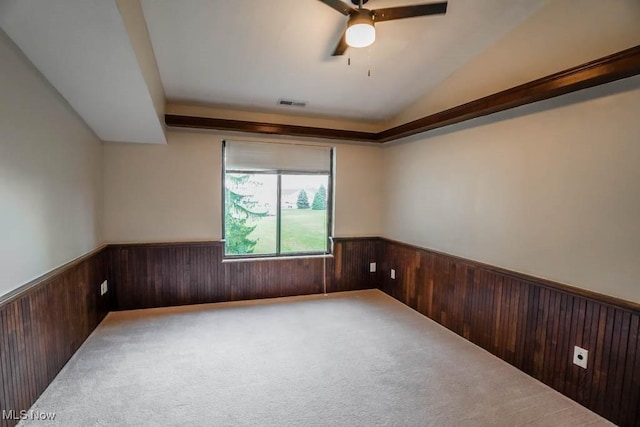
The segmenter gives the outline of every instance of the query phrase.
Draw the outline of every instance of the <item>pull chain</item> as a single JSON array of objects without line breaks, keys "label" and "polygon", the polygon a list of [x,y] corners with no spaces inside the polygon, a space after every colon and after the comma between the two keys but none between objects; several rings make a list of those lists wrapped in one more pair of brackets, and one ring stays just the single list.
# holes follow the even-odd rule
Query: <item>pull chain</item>
[{"label": "pull chain", "polygon": [[[368,60],[368,64],[367,77],[371,77],[371,68],[372,49],[370,45],[367,49]],[[348,60],[347,62],[349,67],[351,64],[351,53],[349,49],[348,51]]]}]

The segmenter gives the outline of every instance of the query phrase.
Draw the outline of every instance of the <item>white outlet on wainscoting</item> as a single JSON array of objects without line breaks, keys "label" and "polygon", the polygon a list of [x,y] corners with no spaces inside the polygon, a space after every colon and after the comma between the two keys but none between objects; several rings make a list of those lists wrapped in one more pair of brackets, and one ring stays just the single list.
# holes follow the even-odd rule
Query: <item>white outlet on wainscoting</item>
[{"label": "white outlet on wainscoting", "polygon": [[583,369],[587,369],[588,355],[588,351],[584,349],[577,346],[574,347],[573,363],[578,366],[582,367]]},{"label": "white outlet on wainscoting", "polygon": [[391,279],[395,279],[396,277],[396,273],[395,269],[391,269],[391,275],[390,273]]},{"label": "white outlet on wainscoting", "polygon": [[375,262],[371,262],[370,265],[370,272],[372,273],[376,272],[376,264]]},{"label": "white outlet on wainscoting", "polygon": [[108,284],[106,279],[105,281],[101,283],[100,290],[101,293],[100,294],[101,296],[107,293],[108,291]]}]

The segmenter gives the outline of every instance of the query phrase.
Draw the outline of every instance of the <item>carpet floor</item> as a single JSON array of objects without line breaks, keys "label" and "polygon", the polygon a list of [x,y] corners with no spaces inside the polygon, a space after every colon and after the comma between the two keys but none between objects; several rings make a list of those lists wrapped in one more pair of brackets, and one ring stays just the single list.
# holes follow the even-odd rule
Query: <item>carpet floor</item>
[{"label": "carpet floor", "polygon": [[24,421],[19,425],[110,426],[205,425],[220,426],[431,426],[536,425],[543,426],[611,425],[595,414],[376,289],[321,295],[110,313],[67,364],[31,410],[56,413],[55,421]]}]

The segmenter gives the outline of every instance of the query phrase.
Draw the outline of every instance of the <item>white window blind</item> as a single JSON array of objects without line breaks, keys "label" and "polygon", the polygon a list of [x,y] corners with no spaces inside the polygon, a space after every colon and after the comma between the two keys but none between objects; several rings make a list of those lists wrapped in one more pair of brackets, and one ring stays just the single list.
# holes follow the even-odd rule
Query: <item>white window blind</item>
[{"label": "white window blind", "polygon": [[235,170],[242,171],[292,171],[329,173],[331,165],[331,147],[277,143],[263,143],[232,141],[225,141],[225,162],[226,170],[231,171]]}]

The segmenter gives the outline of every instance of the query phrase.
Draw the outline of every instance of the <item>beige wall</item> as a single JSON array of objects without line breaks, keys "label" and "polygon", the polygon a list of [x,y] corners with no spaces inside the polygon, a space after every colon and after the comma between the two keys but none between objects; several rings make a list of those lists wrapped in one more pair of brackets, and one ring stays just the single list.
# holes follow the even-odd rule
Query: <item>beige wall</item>
[{"label": "beige wall", "polygon": [[[385,147],[327,142],[337,147],[335,236],[381,235],[639,302],[637,255],[640,251],[640,197],[635,189],[640,181],[640,134],[636,117],[640,107],[640,79],[633,78],[417,136]],[[101,144],[56,92],[43,79],[0,32],[0,232],[0,295],[94,248],[102,242],[208,240],[221,238],[221,142],[224,138],[286,142],[295,138],[202,132],[168,132],[168,145]],[[397,124],[637,44],[640,2],[624,0],[609,3],[593,0],[575,1],[551,1],[524,24],[444,81],[440,86],[396,119]],[[222,111],[169,104],[167,112],[218,115]],[[297,117],[298,124],[352,127],[353,123]],[[225,111],[225,118],[247,118],[242,112]],[[379,130],[378,124],[362,123],[361,130]],[[259,115],[259,120],[284,120],[278,115]]]},{"label": "beige wall", "polygon": [[640,77],[634,77],[422,135],[384,149],[385,210],[382,233],[387,237],[639,302],[640,252],[640,130],[638,123],[640,108]]},{"label": "beige wall", "polygon": [[99,141],[58,94],[49,85],[0,29],[0,132],[0,296],[40,275],[90,251],[100,245],[99,228],[101,194],[101,150]]},{"label": "beige wall", "polygon": [[185,241],[220,239],[220,222],[221,150],[219,142],[203,134],[177,133],[167,132],[167,145],[146,145],[105,143],[103,148],[104,158],[104,237],[107,242],[152,241]]},{"label": "beige wall", "polygon": [[[640,108],[640,80],[634,78],[415,136],[384,149],[384,236],[639,302],[640,263],[636,261],[640,250],[640,197],[636,189],[640,179],[640,130],[637,119]],[[640,2],[633,0],[606,2],[595,0],[549,1],[540,10],[391,121],[395,125],[437,112],[636,45],[640,39]]]},{"label": "beige wall", "polygon": [[[173,241],[212,240],[221,239],[221,140],[226,139],[284,142],[292,139],[250,136],[233,136],[215,133],[168,132],[168,144],[161,146],[146,146],[130,144],[104,144],[105,215],[104,228],[105,239],[110,242],[149,241]],[[336,236],[380,235],[381,193],[380,189],[381,147],[341,144],[328,144],[336,146],[336,213],[334,226]]]}]

